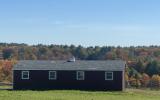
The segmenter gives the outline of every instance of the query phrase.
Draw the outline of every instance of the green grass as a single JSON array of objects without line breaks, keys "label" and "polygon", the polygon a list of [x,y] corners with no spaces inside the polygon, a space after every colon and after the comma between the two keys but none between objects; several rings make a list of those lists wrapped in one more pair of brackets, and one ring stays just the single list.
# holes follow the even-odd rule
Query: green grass
[{"label": "green grass", "polygon": [[60,90],[42,91],[18,91],[4,90],[0,90],[0,100],[160,100],[160,91],[143,90],[139,90],[133,89],[134,90],[129,89],[131,90],[127,90],[124,92],[93,92],[85,91],[67,90]]},{"label": "green grass", "polygon": [[0,85],[0,89],[12,89],[12,86],[7,85],[3,86]]}]

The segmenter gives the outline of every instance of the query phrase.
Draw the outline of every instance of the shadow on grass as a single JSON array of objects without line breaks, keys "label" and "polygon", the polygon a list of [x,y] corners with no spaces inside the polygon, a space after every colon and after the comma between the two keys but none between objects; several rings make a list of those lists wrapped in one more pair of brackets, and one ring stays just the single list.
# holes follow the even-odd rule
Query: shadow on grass
[{"label": "shadow on grass", "polygon": [[26,89],[14,89],[16,90],[12,89],[8,89],[6,90],[17,91],[73,91],[77,92],[75,91],[80,92],[94,92],[92,93],[97,92],[116,92],[114,93],[119,92],[123,92],[125,91],[117,90],[113,90],[99,89],[100,90],[94,89],[67,89],[69,88],[65,89],[64,88],[58,89],[28,89],[24,88]]}]

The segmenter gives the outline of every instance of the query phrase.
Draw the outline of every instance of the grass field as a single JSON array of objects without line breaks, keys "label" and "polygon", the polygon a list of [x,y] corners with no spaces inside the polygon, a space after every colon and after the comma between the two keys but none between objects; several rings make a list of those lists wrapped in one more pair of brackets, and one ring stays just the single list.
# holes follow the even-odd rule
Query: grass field
[{"label": "grass field", "polygon": [[61,90],[43,91],[20,91],[4,90],[0,90],[0,100],[160,100],[160,91],[143,90],[139,90],[133,89],[134,90],[129,89],[131,90],[127,90],[124,92],[93,92],[85,91],[67,90]]}]

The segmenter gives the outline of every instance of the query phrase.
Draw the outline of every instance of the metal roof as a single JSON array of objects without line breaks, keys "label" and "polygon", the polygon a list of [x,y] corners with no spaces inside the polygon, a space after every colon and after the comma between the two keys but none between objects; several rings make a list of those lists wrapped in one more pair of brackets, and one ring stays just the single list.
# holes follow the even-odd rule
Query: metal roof
[{"label": "metal roof", "polygon": [[111,71],[123,71],[125,69],[125,65],[126,63],[124,61],[120,60],[105,60],[101,61],[100,59],[100,61],[98,60],[92,61],[88,60],[90,61],[83,60],[85,61],[78,61],[78,60],[74,62],[58,61],[48,61],[34,60],[36,61],[32,60],[22,60],[24,61],[20,61],[14,66],[13,70],[85,70],[83,71],[88,70],[93,70],[104,71],[104,70]]}]

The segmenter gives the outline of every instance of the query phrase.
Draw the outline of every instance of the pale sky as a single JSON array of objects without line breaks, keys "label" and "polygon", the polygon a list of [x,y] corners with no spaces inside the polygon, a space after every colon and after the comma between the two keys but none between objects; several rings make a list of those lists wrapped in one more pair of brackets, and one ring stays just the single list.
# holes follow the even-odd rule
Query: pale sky
[{"label": "pale sky", "polygon": [[128,46],[135,45],[133,46],[142,45],[160,45],[160,0],[0,0],[0,42],[5,42],[9,43],[13,42],[17,43],[38,44],[70,44],[86,46],[102,46],[106,45],[111,46]]}]

